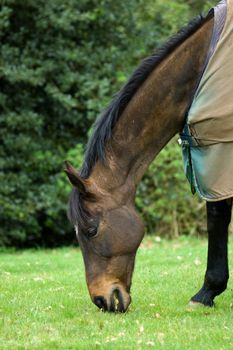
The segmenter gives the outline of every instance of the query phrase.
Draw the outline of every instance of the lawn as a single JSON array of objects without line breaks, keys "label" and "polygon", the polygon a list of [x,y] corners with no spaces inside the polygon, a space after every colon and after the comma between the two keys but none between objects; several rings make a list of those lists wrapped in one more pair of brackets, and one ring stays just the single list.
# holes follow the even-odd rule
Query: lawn
[{"label": "lawn", "polygon": [[[129,310],[126,314],[109,314],[99,311],[91,302],[87,292],[84,275],[84,270],[81,253],[78,248],[69,248],[53,250],[33,250],[18,252],[7,251],[0,253],[0,350],[37,349],[60,349],[65,350],[72,349],[127,349],[131,350],[138,349],[196,349],[215,350],[233,349],[233,294],[232,289],[233,283],[230,279],[228,290],[216,300],[216,307],[212,309],[202,307],[193,311],[187,308],[188,300],[201,285],[206,265],[206,239],[182,238],[170,241],[155,239],[145,239],[138,252],[132,288],[132,303]],[[233,255],[233,242],[230,242],[230,262]]]}]

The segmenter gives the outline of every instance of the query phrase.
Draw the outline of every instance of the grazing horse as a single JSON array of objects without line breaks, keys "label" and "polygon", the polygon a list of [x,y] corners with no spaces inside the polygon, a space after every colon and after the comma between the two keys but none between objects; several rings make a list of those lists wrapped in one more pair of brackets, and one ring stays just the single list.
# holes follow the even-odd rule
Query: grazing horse
[{"label": "grazing horse", "polygon": [[[73,187],[70,198],[68,216],[75,228],[84,260],[87,285],[92,301],[104,311],[125,312],[131,302],[130,291],[136,253],[144,234],[143,224],[135,208],[135,195],[137,186],[148,166],[169,140],[183,129],[187,114],[207,56],[214,24],[214,16],[212,11],[206,17],[198,16],[154,54],[144,60],[95,124],[93,133],[87,146],[84,162],[80,173],[69,162],[65,162],[65,170]],[[214,298],[226,289],[228,278],[228,268],[227,247],[228,227],[231,217],[231,199],[226,199],[221,201],[207,202],[208,236],[208,261],[203,287],[191,298],[191,302],[212,306]]]}]

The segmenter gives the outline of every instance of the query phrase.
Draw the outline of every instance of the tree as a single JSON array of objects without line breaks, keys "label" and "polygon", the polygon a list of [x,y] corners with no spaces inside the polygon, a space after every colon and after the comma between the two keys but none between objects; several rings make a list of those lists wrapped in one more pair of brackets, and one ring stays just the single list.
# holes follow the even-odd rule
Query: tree
[{"label": "tree", "polygon": [[0,216],[1,220],[0,245],[25,245],[46,244],[53,245],[72,241],[74,236],[71,227],[67,227],[66,208],[69,191],[57,186],[67,151],[87,139],[87,132],[92,122],[103,107],[122,78],[122,70],[126,70],[129,60],[127,59],[133,40],[133,34],[136,30],[135,19],[131,16],[136,2],[132,1],[130,5],[121,0],[114,2],[106,0],[57,0],[53,1],[13,0],[6,0],[1,7],[0,15],[1,41],[0,55],[1,59],[0,82],[1,86],[0,101],[0,135],[1,141],[0,158]]},{"label": "tree", "polygon": [[[132,0],[128,2],[124,0],[57,0],[51,1],[37,0],[2,0],[0,7],[0,37],[1,41],[0,54],[0,180],[0,245],[30,246],[40,244],[53,246],[74,241],[74,235],[66,217],[66,207],[70,188],[62,172],[63,162],[70,155],[72,160],[77,157],[76,164],[79,166],[91,124],[99,113],[108,103],[113,93],[116,92],[139,61],[174,33],[205,6],[199,1]],[[159,197],[158,191],[151,187],[155,176],[149,169],[139,190],[142,199],[137,203],[147,221],[148,229],[153,230],[154,216],[144,210],[142,204],[147,198],[149,189],[153,192],[151,197],[155,202]],[[170,184],[170,171],[165,163],[159,170],[164,174],[163,186]],[[166,206],[164,201],[164,207],[156,207],[163,213]],[[185,211],[186,219],[191,212]],[[183,207],[179,206],[181,212]]]}]

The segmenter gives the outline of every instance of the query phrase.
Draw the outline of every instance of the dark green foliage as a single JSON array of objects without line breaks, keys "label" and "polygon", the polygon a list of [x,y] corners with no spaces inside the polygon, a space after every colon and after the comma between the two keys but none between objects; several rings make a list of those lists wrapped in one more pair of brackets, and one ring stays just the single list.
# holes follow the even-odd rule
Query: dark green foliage
[{"label": "dark green foliage", "polygon": [[[62,172],[63,159],[73,160],[78,155],[77,167],[81,162],[82,146],[86,141],[89,128],[96,117],[124,81],[132,69],[143,56],[150,54],[152,47],[157,46],[195,14],[191,10],[192,2],[178,1],[150,1],[132,0],[128,3],[124,0],[57,0],[51,1],[37,0],[1,0],[0,7],[0,163],[0,245],[30,246],[43,244],[51,246],[74,242],[74,235],[66,217],[66,208],[70,187]],[[181,164],[164,162],[161,155],[159,166],[159,178],[149,171],[139,189],[138,207],[142,210],[149,231],[168,232],[173,225],[174,215],[180,215],[179,232],[188,232],[189,215],[196,207],[187,209],[180,199],[184,195],[190,199],[190,193],[180,185],[184,180]],[[172,171],[181,173],[177,181],[177,188],[183,188],[172,195],[173,181]],[[165,197],[161,187],[173,197]],[[166,152],[175,152],[172,147]],[[197,1],[198,4],[202,7],[202,2]],[[169,157],[173,159],[173,153]]]},{"label": "dark green foliage", "polygon": [[[149,46],[152,49],[157,46],[161,44],[161,42],[165,42],[168,37],[175,34],[179,29],[187,23],[190,16],[189,7],[185,1],[180,1],[148,0],[143,2],[143,6],[141,7],[141,11],[137,13],[137,17],[138,25],[143,34],[145,40],[145,44],[140,48],[144,54],[146,54]],[[179,20],[182,18],[182,21]]]},{"label": "dark green foliage", "polygon": [[60,244],[62,242],[70,242],[74,236],[67,222],[66,215],[66,206],[69,193],[56,185],[58,176],[62,170],[62,164],[68,150],[78,143],[86,140],[87,131],[98,113],[106,104],[122,77],[121,69],[127,69],[130,60],[126,60],[135,28],[134,20],[131,14],[135,1],[130,6],[123,1],[114,2],[110,1],[58,0],[54,1],[8,0],[1,2],[0,17],[0,33],[1,39],[0,58],[1,62],[0,75],[1,90],[0,95],[0,137],[1,141],[0,158],[0,216],[1,220],[0,235],[0,245]]}]

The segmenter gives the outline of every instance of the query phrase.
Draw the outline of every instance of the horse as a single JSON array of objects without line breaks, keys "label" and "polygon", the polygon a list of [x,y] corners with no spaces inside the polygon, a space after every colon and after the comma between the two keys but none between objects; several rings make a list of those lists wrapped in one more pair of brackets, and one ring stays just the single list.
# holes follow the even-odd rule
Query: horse
[{"label": "horse", "polygon": [[[73,187],[69,201],[68,218],[74,226],[84,261],[87,287],[92,301],[100,310],[112,312],[125,312],[131,302],[130,292],[136,253],[144,235],[143,223],[135,208],[135,195],[137,186],[150,163],[172,138],[182,130],[200,76],[203,70],[209,47],[214,24],[213,11],[206,16],[199,16],[195,18],[152,55],[143,60],[124,86],[114,98],[109,106],[95,122],[92,135],[87,145],[83,165],[80,171],[76,170],[69,161],[65,162],[65,171]],[[226,199],[206,203],[207,212],[208,248],[207,266],[203,286],[190,300],[193,305],[214,306],[214,298],[226,289],[229,275],[227,250],[228,228],[231,218],[232,199]]]}]

